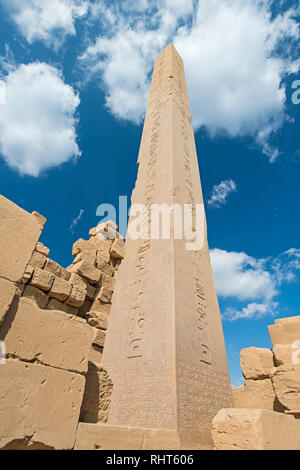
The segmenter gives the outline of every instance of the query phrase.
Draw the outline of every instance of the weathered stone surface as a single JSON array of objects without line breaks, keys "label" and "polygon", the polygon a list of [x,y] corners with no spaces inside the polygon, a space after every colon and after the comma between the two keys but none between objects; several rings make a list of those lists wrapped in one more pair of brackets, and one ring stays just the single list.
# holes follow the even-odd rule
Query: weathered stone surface
[{"label": "weathered stone surface", "polygon": [[74,286],[73,286],[69,297],[66,301],[67,304],[72,306],[75,307],[81,307],[84,303],[86,296],[86,289],[84,290],[78,287]]},{"label": "weathered stone surface", "polygon": [[114,241],[111,247],[110,253],[112,258],[119,259],[123,259],[125,255],[125,245],[123,239],[118,239]]},{"label": "weathered stone surface", "polygon": [[16,285],[12,282],[2,278],[0,278],[0,327],[2,323],[4,319],[4,318],[10,307],[16,294]]},{"label": "weathered stone surface", "polygon": [[295,350],[291,344],[282,345],[278,344],[279,345],[275,345],[273,350],[274,356],[274,360],[275,364],[277,367],[283,365],[294,365],[293,360],[293,354]]},{"label": "weathered stone surface", "polygon": [[92,304],[90,308],[90,312],[96,312],[102,314],[104,314],[108,319],[109,313],[110,315],[111,304],[104,303],[100,300],[96,298]]},{"label": "weathered stone surface", "polygon": [[300,316],[293,317],[285,318],[275,320],[275,324],[268,326],[269,332],[273,346],[279,344],[283,345],[284,344],[291,344],[295,341],[300,340]]},{"label": "weathered stone surface", "polygon": [[12,443],[22,441],[30,436],[33,443],[39,443],[57,449],[72,449],[74,444],[82,399],[84,391],[85,380],[82,375],[36,364],[30,364],[13,360],[8,360],[6,366],[0,366],[0,449]]},{"label": "weathered stone surface", "polygon": [[89,361],[95,362],[100,364],[102,360],[103,352],[103,348],[98,347],[93,345],[91,348],[89,357]]},{"label": "weathered stone surface", "polygon": [[88,251],[89,248],[88,241],[83,239],[78,239],[73,245],[72,252],[72,256],[75,257],[81,252],[84,251]]},{"label": "weathered stone surface", "polygon": [[50,299],[48,304],[47,307],[48,310],[56,310],[64,312],[70,315],[78,316],[78,311],[79,309],[70,305],[68,305],[65,303],[63,303],[55,299]]},{"label": "weathered stone surface", "polygon": [[61,272],[60,276],[63,280],[68,281],[70,280],[71,273],[66,270],[67,269],[61,268]]},{"label": "weathered stone surface", "polygon": [[35,211],[34,212],[33,210],[32,215],[38,223],[41,229],[43,229],[44,226],[47,221],[47,220],[44,216],[39,213]]},{"label": "weathered stone surface", "polygon": [[96,294],[96,288],[90,284],[88,282],[87,285],[87,293],[86,295],[88,299],[93,300]]},{"label": "weathered stone surface", "polygon": [[263,380],[247,380],[245,385],[243,385],[232,390],[233,395],[234,405],[237,408],[256,408],[270,410],[274,410],[274,405],[276,408],[276,398],[271,379],[265,379]]},{"label": "weathered stone surface", "polygon": [[81,409],[80,420],[81,422],[92,423],[106,423],[107,421],[113,385],[105,369],[102,368],[101,365],[93,362],[89,362],[88,372],[86,378],[86,385]]},{"label": "weathered stone surface", "polygon": [[106,331],[98,329],[95,329],[95,333],[94,338],[92,343],[94,346],[101,347],[103,348],[105,343],[106,333]]},{"label": "weathered stone surface", "polygon": [[36,251],[34,251],[32,256],[30,260],[30,265],[34,267],[37,267],[42,269],[45,265],[47,260],[46,256]]},{"label": "weathered stone surface", "polygon": [[82,277],[75,273],[70,273],[70,277],[69,281],[70,281],[72,285],[82,290],[86,290],[87,288],[87,281],[82,278]]},{"label": "weathered stone surface", "polygon": [[35,268],[31,279],[30,284],[46,292],[50,291],[51,288],[54,281],[55,276],[49,272],[46,271],[39,268]]},{"label": "weathered stone surface", "polygon": [[29,265],[25,268],[25,270],[22,279],[22,283],[26,283],[30,280],[32,276],[34,271],[34,267]]},{"label": "weathered stone surface", "polygon": [[25,298],[21,298],[16,312],[8,312],[7,319],[13,321],[13,328],[6,327],[6,322],[1,330],[0,339],[5,341],[6,347],[6,351],[9,356],[17,357],[26,361],[35,361],[58,368],[83,373],[87,372],[88,360],[93,337],[93,330],[81,319],[66,314],[58,311],[51,311],[51,315],[45,310],[39,310],[32,302]]},{"label": "weathered stone surface", "polygon": [[110,263],[110,259],[109,254],[101,252],[98,252],[96,261],[97,267],[101,272],[106,274],[107,275],[112,277],[113,273],[114,270],[112,265]]},{"label": "weathered stone surface", "polygon": [[98,329],[107,330],[108,324],[108,317],[106,313],[102,313],[94,311],[90,311],[86,314],[86,318],[89,325]]},{"label": "weathered stone surface", "polygon": [[60,301],[62,302],[66,300],[70,295],[72,290],[72,284],[69,282],[57,277],[55,277],[52,287],[49,293],[50,297]]},{"label": "weathered stone surface", "polygon": [[58,277],[61,277],[61,271],[62,269],[60,265],[54,261],[48,258],[46,262],[46,264],[44,268],[47,272],[51,273]]},{"label": "weathered stone surface", "polygon": [[122,426],[123,427],[112,426],[108,424],[97,424],[79,423],[75,447],[75,450],[162,450],[176,450],[180,449],[180,442],[178,434],[174,431],[138,428]]},{"label": "weathered stone surface", "polygon": [[1,215],[0,224],[0,251],[1,255],[0,272],[0,276],[15,282],[21,281],[25,269],[28,264],[40,236],[42,229],[40,224],[35,217],[17,206],[12,202],[0,195],[0,211]]},{"label": "weathered stone surface", "polygon": [[36,246],[36,251],[46,256],[47,257],[49,256],[50,250],[50,249],[43,244],[44,243],[38,242]]},{"label": "weathered stone surface", "polygon": [[300,447],[300,421],[290,416],[280,413],[270,411],[255,409],[222,409],[213,420],[212,434],[216,450],[298,450]]},{"label": "weathered stone surface", "polygon": [[32,301],[41,309],[45,309],[49,301],[49,297],[44,292],[37,288],[33,286],[29,285],[27,285],[24,290],[22,296],[27,298]]},{"label": "weathered stone surface", "polygon": [[97,296],[97,297],[101,302],[106,303],[110,303],[112,298],[113,290],[110,286],[106,285],[102,285],[102,286],[98,295]]},{"label": "weathered stone surface", "polygon": [[275,392],[278,399],[281,404],[287,409],[291,411],[300,412],[300,364],[298,365],[293,365],[289,366],[283,365],[277,368],[273,368],[272,380]]},{"label": "weathered stone surface", "polygon": [[87,255],[86,255],[84,259],[77,263],[74,267],[72,271],[82,276],[88,280],[91,284],[95,284],[99,282],[101,277],[101,271],[95,267],[95,260],[93,256]]},{"label": "weathered stone surface", "polygon": [[270,377],[270,372],[274,365],[274,360],[272,351],[270,349],[266,349],[251,347],[242,350],[240,354],[240,361],[241,367],[243,374],[246,379],[262,379]]}]

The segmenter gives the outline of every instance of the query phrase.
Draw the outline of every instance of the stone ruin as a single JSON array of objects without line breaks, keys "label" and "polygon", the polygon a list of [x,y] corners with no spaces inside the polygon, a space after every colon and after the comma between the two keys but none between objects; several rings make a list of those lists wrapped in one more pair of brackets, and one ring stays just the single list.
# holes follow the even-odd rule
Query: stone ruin
[{"label": "stone ruin", "polygon": [[124,256],[124,242],[118,234],[115,240],[105,238],[108,230],[115,230],[115,225],[110,222],[91,230],[89,240],[80,239],[73,246],[74,263],[65,269],[49,258],[49,249],[39,242],[45,221],[44,217],[36,213],[29,214],[0,195],[0,340],[5,347],[5,364],[0,365],[0,448],[5,449],[41,448],[70,449],[74,447],[78,422],[99,423],[107,420],[112,384],[106,372],[101,366],[101,362],[116,275],[119,266]]},{"label": "stone ruin", "polygon": [[274,324],[268,327],[274,349],[256,348],[247,348],[242,350],[240,356],[240,364],[246,384],[233,389],[233,397],[235,409],[222,409],[213,420],[213,433],[214,443],[217,449],[244,450],[291,450],[300,449],[300,322],[300,316],[287,318],[276,319]]}]

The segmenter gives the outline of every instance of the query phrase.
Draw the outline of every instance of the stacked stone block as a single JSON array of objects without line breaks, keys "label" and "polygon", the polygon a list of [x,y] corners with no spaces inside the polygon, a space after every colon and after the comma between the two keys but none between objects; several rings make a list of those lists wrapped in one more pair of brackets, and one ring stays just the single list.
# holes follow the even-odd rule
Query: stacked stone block
[{"label": "stacked stone block", "polygon": [[246,382],[243,386],[233,389],[234,404],[236,408],[254,408],[270,410],[292,414],[296,417],[300,416],[300,316],[274,320],[275,324],[268,327],[273,345],[273,350],[268,349],[248,348],[241,351],[241,368]]},{"label": "stacked stone block", "polygon": [[[116,227],[111,221],[92,230],[90,239],[77,241],[73,246],[74,263],[66,269],[49,258],[50,250],[38,241],[46,219],[38,213],[29,214],[0,195],[0,345],[5,343],[5,359],[0,368],[0,449],[73,449],[79,420],[94,423],[107,421],[113,384],[100,363],[104,345],[116,273],[124,254],[124,242],[116,232]],[[117,240],[106,239],[106,234],[115,231]]]}]

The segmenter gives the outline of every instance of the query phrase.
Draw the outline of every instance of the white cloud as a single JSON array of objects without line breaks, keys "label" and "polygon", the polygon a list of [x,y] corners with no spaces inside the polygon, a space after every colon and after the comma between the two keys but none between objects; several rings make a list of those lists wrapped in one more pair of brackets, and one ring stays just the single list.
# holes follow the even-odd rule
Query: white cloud
[{"label": "white cloud", "polygon": [[224,313],[223,318],[229,321],[235,321],[241,319],[250,319],[255,317],[260,318],[267,315],[271,315],[275,314],[278,304],[275,302],[268,302],[264,303],[250,303],[246,306],[241,309],[241,310],[233,308],[227,308]]},{"label": "white cloud", "polygon": [[228,307],[223,314],[224,319],[231,321],[242,319],[257,318],[267,315],[273,315],[277,313],[278,302],[274,300],[280,293],[280,289],[283,283],[299,282],[297,275],[300,268],[300,249],[291,249],[274,258],[260,259],[256,259],[244,253],[230,252],[218,249],[213,249],[210,253],[216,288],[217,292],[220,297],[234,299],[243,304],[240,308],[232,307]]},{"label": "white cloud", "polygon": [[208,201],[208,206],[215,208],[219,208],[223,205],[225,205],[227,201],[230,194],[237,191],[237,187],[236,183],[232,180],[228,179],[223,181],[218,185],[213,186],[212,192],[211,193],[210,198]]},{"label": "white cloud", "polygon": [[[100,82],[106,93],[106,105],[115,117],[131,121],[137,124],[141,123],[144,117],[150,82],[150,73],[152,69],[155,57],[163,48],[176,29],[180,18],[186,18],[193,10],[193,0],[179,1],[164,0],[143,2],[143,8],[139,10],[132,1],[127,1],[125,5],[116,5],[104,6],[104,2],[99,2],[93,9],[95,18],[102,22],[102,26],[106,29],[106,34],[98,37],[96,41],[87,48],[80,58],[84,73],[89,73],[90,77],[95,76],[99,77]],[[124,7],[134,9],[134,13],[124,13]],[[148,6],[147,15],[144,11]]]},{"label": "white cloud", "polygon": [[31,43],[37,40],[42,40],[49,46],[53,45],[57,47],[61,45],[67,35],[75,35],[75,23],[76,19],[85,16],[88,10],[89,2],[85,0],[8,0],[1,0],[8,11],[12,19],[26,40]]},{"label": "white cloud", "polygon": [[252,136],[261,147],[263,151],[273,162],[281,152],[271,144],[272,135],[281,127],[285,119],[285,107],[286,93],[282,81],[284,75],[299,70],[299,61],[292,59],[295,45],[299,39],[299,26],[294,17],[296,10],[291,8],[282,13],[272,18],[271,9],[274,2],[270,0],[246,0],[239,2],[232,0],[199,0],[194,2],[194,17],[192,1],[152,0],[141,2],[141,8],[133,8],[134,2],[127,0],[123,8],[100,2],[102,14],[100,18],[104,32],[86,51],[81,57],[84,70],[101,77],[101,86],[105,89],[107,106],[116,117],[140,123],[144,116],[151,72],[155,55],[172,39],[184,59],[193,117],[193,124],[196,129],[204,126],[212,137],[226,133],[229,137]]},{"label": "white cloud", "polygon": [[55,68],[44,63],[38,63],[22,64],[4,78],[6,91],[6,104],[1,106],[0,121],[0,153],[8,165],[23,175],[37,176],[44,170],[61,164],[73,158],[79,157],[80,153],[76,140],[76,125],[75,112],[81,101],[71,86],[65,84],[61,73]]},{"label": "white cloud", "polygon": [[78,216],[72,220],[72,221],[69,228],[72,233],[73,233],[75,228],[78,224],[82,218],[83,214],[84,214],[84,210],[82,209],[80,209]]},{"label": "white cloud", "polygon": [[234,297],[241,301],[248,300],[259,299],[272,300],[277,293],[276,283],[269,272],[264,269],[264,260],[258,260],[244,253],[230,252],[214,248],[211,252],[211,258],[217,292],[221,297]]}]

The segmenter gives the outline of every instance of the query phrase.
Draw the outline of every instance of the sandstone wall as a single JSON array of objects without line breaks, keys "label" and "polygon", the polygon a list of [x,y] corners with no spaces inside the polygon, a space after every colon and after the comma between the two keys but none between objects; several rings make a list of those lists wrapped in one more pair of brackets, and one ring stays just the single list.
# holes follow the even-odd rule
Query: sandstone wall
[{"label": "sandstone wall", "polygon": [[215,448],[219,450],[263,450],[300,449],[300,316],[275,320],[275,324],[268,327],[274,349],[248,348],[241,351],[240,362],[245,381],[245,385],[233,389],[233,394],[235,409],[224,409],[220,411],[213,421],[213,435]]},{"label": "sandstone wall", "polygon": [[49,258],[49,249],[38,241],[46,220],[37,213],[29,214],[0,195],[0,339],[6,347],[6,363],[0,366],[0,449],[70,449],[74,447],[79,420],[89,423],[106,422],[110,403],[110,397],[113,385],[101,365],[101,361],[115,280],[119,265],[124,256],[124,243],[117,233],[115,241],[106,238],[107,233],[116,229],[115,225],[110,222],[90,231],[90,240],[79,239],[73,246],[74,263],[66,269]]}]

